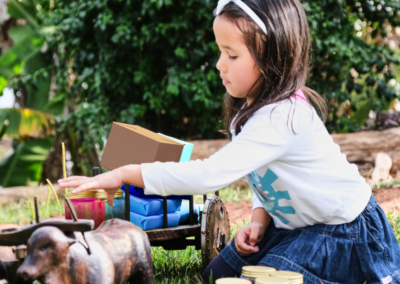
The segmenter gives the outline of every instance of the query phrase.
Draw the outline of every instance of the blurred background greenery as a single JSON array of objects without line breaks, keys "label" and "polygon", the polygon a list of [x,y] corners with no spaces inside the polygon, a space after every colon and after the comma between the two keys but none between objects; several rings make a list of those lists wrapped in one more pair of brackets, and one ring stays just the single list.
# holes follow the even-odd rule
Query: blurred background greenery
[{"label": "blurred background greenery", "polygon": [[[10,0],[0,2],[0,92],[12,89],[16,100],[11,108],[0,108],[0,143],[9,143],[12,150],[5,153],[0,144],[0,186],[5,187],[32,184],[48,179],[55,181],[62,175],[60,142],[64,141],[68,150],[67,158],[73,174],[90,174],[92,166],[99,166],[99,157],[113,121],[140,125],[151,130],[185,140],[225,138],[218,131],[221,126],[221,108],[224,91],[216,67],[218,49],[212,30],[213,12],[218,0],[190,0],[184,1],[162,0]],[[302,2],[308,18],[313,41],[308,86],[322,94],[329,105],[329,115],[326,126],[330,133],[343,133],[397,127],[399,122],[400,70],[399,52],[400,36],[399,1],[312,0]]]}]

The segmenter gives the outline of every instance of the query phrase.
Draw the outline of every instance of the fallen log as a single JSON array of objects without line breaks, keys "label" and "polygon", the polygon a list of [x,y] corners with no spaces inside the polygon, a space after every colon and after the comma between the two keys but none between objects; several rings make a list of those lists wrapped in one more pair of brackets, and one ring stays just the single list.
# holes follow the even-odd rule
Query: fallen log
[{"label": "fallen log", "polygon": [[[336,144],[340,145],[341,152],[347,156],[347,160],[352,163],[363,163],[367,162],[374,163],[375,157],[379,152],[383,152],[389,155],[392,160],[400,159],[400,127],[396,128],[393,128],[381,131],[368,131],[355,133],[341,134],[332,134],[331,136]],[[229,140],[225,139],[220,139],[216,140],[196,140],[190,142],[194,144],[192,155],[192,160],[207,158],[229,143]]]},{"label": "fallen log", "polygon": [[358,162],[374,162],[375,157],[379,152],[383,152],[389,155],[392,160],[400,159],[400,127],[398,128],[393,128],[381,131],[370,131],[345,134],[333,134],[331,135],[335,143],[339,145],[342,153],[346,154],[348,161],[353,163]]},{"label": "fallen log", "polygon": [[194,140],[189,142],[194,144],[194,145],[191,157],[191,160],[195,160],[200,159],[202,160],[208,158],[213,154],[225,146],[229,143],[229,139],[218,139],[214,140]]}]

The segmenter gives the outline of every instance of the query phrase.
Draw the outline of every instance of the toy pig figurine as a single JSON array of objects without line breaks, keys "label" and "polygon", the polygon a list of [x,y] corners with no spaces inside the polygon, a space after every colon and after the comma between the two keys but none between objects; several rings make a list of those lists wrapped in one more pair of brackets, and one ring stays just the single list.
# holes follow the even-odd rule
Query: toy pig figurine
[{"label": "toy pig figurine", "polygon": [[[37,229],[28,240],[26,258],[17,271],[17,276],[24,281],[38,280],[43,284],[57,283],[74,284],[87,284],[108,283],[113,284],[138,283],[149,284],[153,283],[153,268],[151,250],[147,236],[140,228],[129,222],[121,220],[107,220],[96,231],[85,232],[85,240],[81,233],[64,233],[56,227],[47,226]],[[86,240],[90,247],[91,255],[87,251]]]}]

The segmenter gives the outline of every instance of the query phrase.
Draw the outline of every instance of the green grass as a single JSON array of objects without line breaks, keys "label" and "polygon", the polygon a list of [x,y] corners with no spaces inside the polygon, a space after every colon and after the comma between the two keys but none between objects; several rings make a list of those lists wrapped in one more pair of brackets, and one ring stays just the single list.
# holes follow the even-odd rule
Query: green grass
[{"label": "green grass", "polygon": [[400,187],[400,180],[390,180],[392,181],[384,182],[380,182],[373,184],[372,183],[372,188],[375,189],[387,188],[394,187]]},{"label": "green grass", "polygon": [[[0,224],[5,223],[23,225],[21,226],[27,225],[33,220],[31,212],[28,201],[31,200],[33,204],[33,198],[28,199],[22,199],[17,202],[11,202],[0,204]],[[46,210],[46,200],[39,200],[39,215],[41,219],[45,219],[49,217]],[[57,204],[54,198],[49,203],[49,215],[52,216],[59,213]],[[60,199],[61,211],[62,215],[64,212],[64,201]]]},{"label": "green grass", "polygon": [[187,249],[179,251],[167,251],[160,247],[152,247],[153,260],[154,266],[154,283],[167,284],[189,283],[187,284],[201,283],[201,276],[203,269],[201,257],[201,252],[193,247],[187,247]]},{"label": "green grass", "polygon": [[[201,251],[197,250],[193,247],[189,247],[185,250],[177,251],[167,251],[160,247],[152,247],[154,270],[154,283],[157,284],[193,284],[202,283],[201,275],[203,271],[201,256]],[[235,223],[235,226],[231,227],[231,234],[233,238],[239,228],[249,225],[244,219],[242,222]]]},{"label": "green grass", "polygon": [[390,223],[396,237],[396,238],[400,244],[400,212],[398,211],[393,211],[386,215],[389,222]]}]

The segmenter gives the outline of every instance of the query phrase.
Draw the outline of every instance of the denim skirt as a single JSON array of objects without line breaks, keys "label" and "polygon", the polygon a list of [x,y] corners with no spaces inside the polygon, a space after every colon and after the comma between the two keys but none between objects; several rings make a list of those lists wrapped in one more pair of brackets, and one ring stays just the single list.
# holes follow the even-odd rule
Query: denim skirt
[{"label": "denim skirt", "polygon": [[370,200],[362,213],[353,222],[337,225],[320,224],[293,230],[278,229],[271,223],[262,241],[257,244],[260,250],[256,253],[246,257],[240,256],[235,247],[235,240],[220,253],[223,258],[234,270],[240,273],[243,266],[260,264],[270,266],[280,270],[295,271],[303,274],[305,284],[338,283],[380,283],[384,284],[391,283],[400,283],[400,246],[384,213],[376,201],[375,197],[371,196]]}]

